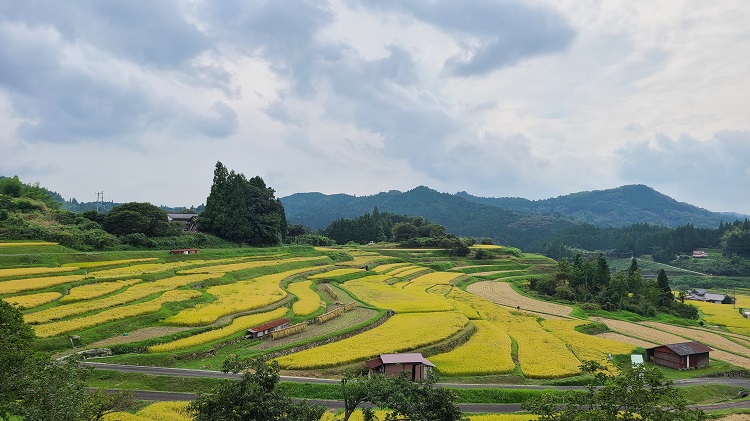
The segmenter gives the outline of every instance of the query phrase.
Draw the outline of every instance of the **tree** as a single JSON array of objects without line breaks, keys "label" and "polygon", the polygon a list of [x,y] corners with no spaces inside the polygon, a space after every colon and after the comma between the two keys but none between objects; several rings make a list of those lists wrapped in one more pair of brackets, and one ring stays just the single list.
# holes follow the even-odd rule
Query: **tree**
[{"label": "tree", "polygon": [[35,335],[31,327],[24,323],[22,314],[20,310],[7,302],[0,300],[0,418],[7,419],[11,406],[22,397],[25,386],[25,377],[33,362],[34,344]]},{"label": "tree", "polygon": [[206,202],[206,206],[198,221],[199,230],[213,234],[226,240],[260,246],[267,245],[277,245],[282,241],[287,229],[284,209],[280,201],[275,198],[275,191],[266,185],[262,178],[257,176],[247,180],[243,174],[228,170],[221,162],[217,162],[215,169],[212,187]]},{"label": "tree", "polygon": [[671,307],[673,302],[675,298],[669,285],[669,280],[663,268],[659,270],[657,277],[657,284],[659,291],[659,296],[658,305],[665,307]]},{"label": "tree", "polygon": [[279,364],[275,361],[268,362],[260,358],[255,358],[248,360],[241,360],[235,357],[224,361],[224,371],[237,373],[243,370],[250,369],[242,374],[242,378],[238,381],[226,379],[209,394],[200,394],[197,399],[191,402],[187,409],[194,415],[196,421],[272,421],[283,420],[318,421],[326,409],[319,405],[311,405],[304,401],[296,402],[289,398],[278,388],[279,376]]},{"label": "tree", "polygon": [[455,403],[456,397],[455,393],[447,389],[435,386],[435,377],[431,376],[425,380],[412,381],[404,375],[393,378],[380,374],[376,374],[368,376],[354,376],[348,374],[342,379],[341,383],[345,406],[343,421],[347,421],[359,405],[366,402],[387,410],[386,421],[454,421],[463,420],[461,411]]},{"label": "tree", "polygon": [[416,226],[411,223],[407,222],[400,222],[394,224],[392,228],[392,236],[394,240],[398,242],[402,242],[419,236],[419,230]]},{"label": "tree", "polygon": [[132,202],[116,206],[109,211],[104,218],[103,225],[104,229],[111,234],[120,235],[124,235],[136,233],[142,233],[150,237],[159,237],[171,235],[172,231],[166,212],[158,207],[148,203]]},{"label": "tree", "polygon": [[702,411],[687,408],[687,402],[679,393],[671,380],[667,379],[659,369],[651,366],[639,365],[623,369],[616,375],[609,373],[605,367],[594,361],[584,361],[581,366],[581,370],[594,376],[595,382],[587,387],[588,393],[569,392],[544,395],[521,405],[526,409],[539,416],[540,421],[612,421],[635,420],[684,421],[697,421],[706,420],[707,416]]}]

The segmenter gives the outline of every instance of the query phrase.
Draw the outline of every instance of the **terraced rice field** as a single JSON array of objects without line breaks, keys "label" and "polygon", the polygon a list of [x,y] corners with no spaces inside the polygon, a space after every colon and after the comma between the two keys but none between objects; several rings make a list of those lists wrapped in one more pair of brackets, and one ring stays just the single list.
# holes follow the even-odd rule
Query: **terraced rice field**
[{"label": "terraced rice field", "polygon": [[739,309],[743,308],[750,309],[750,296],[744,295],[737,295],[735,305],[720,304],[696,301],[689,301],[689,303],[695,305],[703,314],[703,319],[708,322],[717,325],[725,326],[731,332],[746,335],[750,335],[750,319],[745,318],[739,313]]},{"label": "terraced rice field", "polygon": [[58,292],[42,292],[42,293],[22,295],[13,297],[3,298],[3,301],[26,308],[26,309],[36,307],[56,300],[63,296]]},{"label": "terraced rice field", "polygon": [[384,283],[391,278],[387,275],[374,275],[346,282],[342,287],[361,300],[377,307],[385,309],[394,309],[397,313],[410,312],[440,312],[453,310],[453,306],[442,297],[434,294],[429,294],[423,290],[401,288]]},{"label": "terraced rice field", "polygon": [[430,356],[430,361],[434,363],[438,371],[442,374],[450,376],[466,376],[499,374],[512,372],[515,368],[515,364],[511,356],[511,341],[506,331],[490,322],[482,320],[477,320],[473,322],[477,328],[477,332],[465,343],[446,353]]},{"label": "terraced rice field", "polygon": [[312,281],[307,280],[305,281],[297,282],[289,284],[287,288],[289,292],[297,296],[298,300],[293,304],[292,309],[295,314],[299,316],[306,316],[312,314],[320,308],[321,304],[320,296],[316,292],[311,289]]},{"label": "terraced rice field", "polygon": [[0,294],[12,294],[25,291],[45,289],[54,286],[80,281],[90,277],[86,275],[63,275],[61,276],[54,276],[31,278],[4,281],[0,282]]},{"label": "terraced rice field", "polygon": [[467,287],[467,291],[498,304],[514,308],[520,307],[520,310],[538,313],[546,318],[553,316],[560,318],[569,318],[573,308],[563,305],[536,300],[522,295],[513,290],[510,284],[503,282],[497,282],[484,281],[471,284]]},{"label": "terraced rice field", "polygon": [[416,349],[420,347],[436,343],[455,334],[461,330],[468,321],[463,315],[457,312],[444,312],[440,313],[423,313],[397,314],[381,325],[358,335],[339,341],[289,355],[276,358],[282,368],[287,369],[310,369],[331,367],[365,360],[384,353],[396,353]]}]

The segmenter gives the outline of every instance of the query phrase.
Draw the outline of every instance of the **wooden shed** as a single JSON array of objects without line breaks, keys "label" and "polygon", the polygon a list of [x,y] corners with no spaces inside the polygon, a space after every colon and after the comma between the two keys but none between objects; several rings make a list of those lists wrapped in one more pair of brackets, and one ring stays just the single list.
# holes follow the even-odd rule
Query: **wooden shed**
[{"label": "wooden shed", "polygon": [[712,350],[707,346],[699,342],[687,342],[683,343],[669,344],[646,349],[646,361],[652,361],[656,364],[676,369],[683,369],[704,367],[709,365],[709,352]]},{"label": "wooden shed", "polygon": [[430,361],[423,357],[421,353],[402,353],[400,354],[382,354],[377,358],[366,361],[369,373],[383,373],[388,377],[397,377],[405,372],[408,378],[412,380],[423,380],[427,378],[434,366]]},{"label": "wooden shed", "polygon": [[259,338],[264,336],[274,331],[282,329],[289,325],[290,319],[282,318],[248,329],[245,338]]},{"label": "wooden shed", "polygon": [[170,254],[195,254],[199,253],[200,250],[196,248],[188,248],[184,249],[174,249],[170,250]]}]

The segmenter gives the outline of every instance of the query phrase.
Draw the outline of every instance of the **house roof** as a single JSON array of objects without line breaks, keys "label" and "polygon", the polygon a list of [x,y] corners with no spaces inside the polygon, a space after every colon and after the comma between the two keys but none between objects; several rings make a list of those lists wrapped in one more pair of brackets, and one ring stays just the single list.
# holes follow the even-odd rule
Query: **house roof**
[{"label": "house roof", "polygon": [[411,364],[418,363],[432,367],[435,365],[421,355],[421,353],[401,353],[399,354],[381,354],[380,357],[366,362],[367,366],[371,368],[387,364]]},{"label": "house roof", "polygon": [[181,213],[167,213],[167,215],[171,220],[180,221],[187,221],[193,218],[198,216],[197,214]]},{"label": "house roof", "polygon": [[284,324],[290,322],[290,319],[282,318],[283,319],[278,319],[267,323],[250,328],[248,331],[259,332],[275,328]]},{"label": "house roof", "polygon": [[681,356],[685,355],[689,355],[701,353],[706,353],[712,350],[712,349],[705,345],[699,342],[684,342],[686,343],[667,344],[656,347],[650,348],[651,350],[656,349],[661,347],[665,347],[671,350],[677,354]]}]

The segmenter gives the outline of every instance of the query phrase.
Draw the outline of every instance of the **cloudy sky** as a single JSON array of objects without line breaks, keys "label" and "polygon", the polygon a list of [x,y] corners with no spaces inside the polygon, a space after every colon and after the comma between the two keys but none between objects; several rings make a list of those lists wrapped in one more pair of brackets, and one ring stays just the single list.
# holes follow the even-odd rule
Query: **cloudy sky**
[{"label": "cloudy sky", "polygon": [[114,202],[142,201],[173,206],[204,204],[217,160],[248,177],[260,174],[279,196],[312,191],[366,195],[393,189],[405,191],[422,184],[450,194],[463,190],[479,196],[515,196],[538,199],[629,184],[646,184],[676,199],[716,211],[750,212],[750,1],[475,0],[185,1],[76,0],[0,1],[0,175],[15,175],[81,201],[94,201],[99,190]]}]

